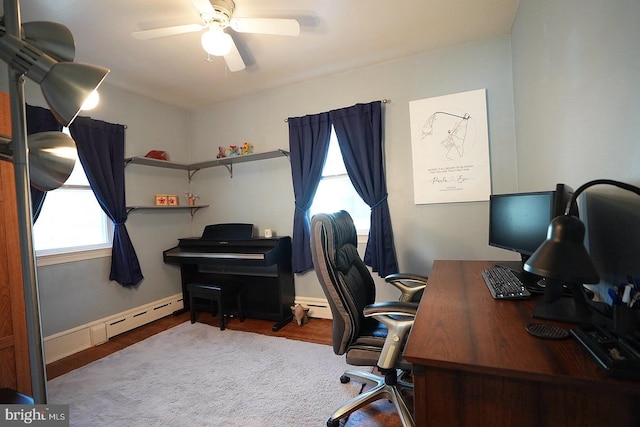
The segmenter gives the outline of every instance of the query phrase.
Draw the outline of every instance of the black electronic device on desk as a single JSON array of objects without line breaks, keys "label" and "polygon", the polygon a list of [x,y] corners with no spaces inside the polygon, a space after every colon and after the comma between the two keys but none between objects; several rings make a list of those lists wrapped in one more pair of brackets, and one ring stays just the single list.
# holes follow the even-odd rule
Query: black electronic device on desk
[{"label": "black electronic device on desk", "polygon": [[563,215],[565,208],[573,193],[572,188],[559,182],[553,190],[545,191],[499,194],[490,195],[489,212],[489,245],[518,253],[522,260],[518,263],[514,262],[504,266],[512,269],[525,284],[539,280],[542,278],[524,272],[523,267],[524,263],[546,239],[549,223],[557,216]]},{"label": "black electronic device on desk", "polygon": [[497,268],[486,269],[482,271],[482,276],[491,294],[494,299],[521,299],[530,297],[531,295],[526,287],[514,273],[512,270],[502,267],[495,267]]},{"label": "black electronic device on desk", "polygon": [[233,282],[242,284],[242,295],[246,317],[276,321],[272,329],[276,331],[292,320],[291,307],[294,302],[295,293],[291,261],[291,240],[288,236],[268,238],[253,238],[253,224],[243,224],[228,223],[207,225],[201,237],[181,238],[178,246],[163,251],[164,263],[180,265],[181,274],[184,310],[190,310],[187,287],[188,283],[216,283]]},{"label": "black electronic device on desk", "polygon": [[524,271],[523,266],[526,261],[546,239],[549,224],[555,216],[562,215],[573,191],[569,186],[559,183],[554,190],[533,192],[495,194],[490,196],[489,211],[489,245],[518,253],[521,261],[511,261],[501,262],[495,267],[503,267],[510,268],[531,294],[539,294],[544,293],[544,278]]},{"label": "black electronic device on desk", "polygon": [[640,380],[640,290],[638,286],[638,282],[631,279],[627,285],[608,289],[612,299],[611,321],[606,328],[598,325],[580,325],[571,331],[572,335],[587,349],[608,375],[616,378]]},{"label": "black electronic device on desk", "polygon": [[617,337],[608,330],[600,326],[594,325],[578,326],[571,330],[571,334],[584,346],[598,363],[606,372],[608,376],[619,379],[640,380],[640,332],[636,331],[628,335],[621,337]]}]

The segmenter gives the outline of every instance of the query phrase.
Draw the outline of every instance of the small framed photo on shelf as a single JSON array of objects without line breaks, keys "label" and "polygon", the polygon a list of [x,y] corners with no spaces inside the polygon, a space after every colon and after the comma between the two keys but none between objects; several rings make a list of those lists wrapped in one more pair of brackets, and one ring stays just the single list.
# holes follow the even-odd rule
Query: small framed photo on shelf
[{"label": "small framed photo on shelf", "polygon": [[155,205],[158,206],[167,206],[168,204],[167,199],[167,195],[165,194],[156,194],[155,197]]},{"label": "small framed photo on shelf", "polygon": [[167,195],[167,205],[170,206],[178,206],[179,204],[179,200],[177,195]]}]

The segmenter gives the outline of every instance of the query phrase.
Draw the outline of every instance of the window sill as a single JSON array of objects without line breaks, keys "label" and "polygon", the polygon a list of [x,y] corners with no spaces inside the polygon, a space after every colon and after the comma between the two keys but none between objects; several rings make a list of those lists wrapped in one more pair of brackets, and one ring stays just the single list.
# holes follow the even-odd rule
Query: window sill
[{"label": "window sill", "polygon": [[59,264],[92,259],[108,257],[111,257],[111,247],[106,248],[94,249],[73,252],[53,254],[41,255],[36,255],[36,264],[38,267],[43,266]]}]

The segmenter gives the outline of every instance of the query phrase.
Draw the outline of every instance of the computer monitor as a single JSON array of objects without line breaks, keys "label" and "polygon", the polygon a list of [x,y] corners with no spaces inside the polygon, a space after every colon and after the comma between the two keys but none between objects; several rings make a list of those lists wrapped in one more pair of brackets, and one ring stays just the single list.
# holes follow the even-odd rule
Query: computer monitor
[{"label": "computer monitor", "polygon": [[519,253],[523,264],[546,239],[548,227],[556,212],[554,204],[555,196],[555,191],[502,194],[490,195],[489,230],[489,245],[513,251]]},{"label": "computer monitor", "polygon": [[[562,183],[557,183],[555,189],[554,200],[553,217],[560,216],[565,214],[566,208],[573,195],[574,191],[571,187],[567,185]],[[570,212],[573,215],[578,216],[578,210],[577,206],[573,206]]]}]

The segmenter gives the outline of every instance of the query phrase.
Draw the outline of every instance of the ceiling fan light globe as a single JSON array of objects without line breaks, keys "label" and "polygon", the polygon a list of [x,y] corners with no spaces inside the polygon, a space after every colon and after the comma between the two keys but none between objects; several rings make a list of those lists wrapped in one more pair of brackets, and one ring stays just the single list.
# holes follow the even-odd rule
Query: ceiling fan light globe
[{"label": "ceiling fan light globe", "polygon": [[226,56],[231,50],[233,41],[230,35],[221,30],[211,29],[202,35],[201,41],[203,49],[208,53],[215,56]]}]

